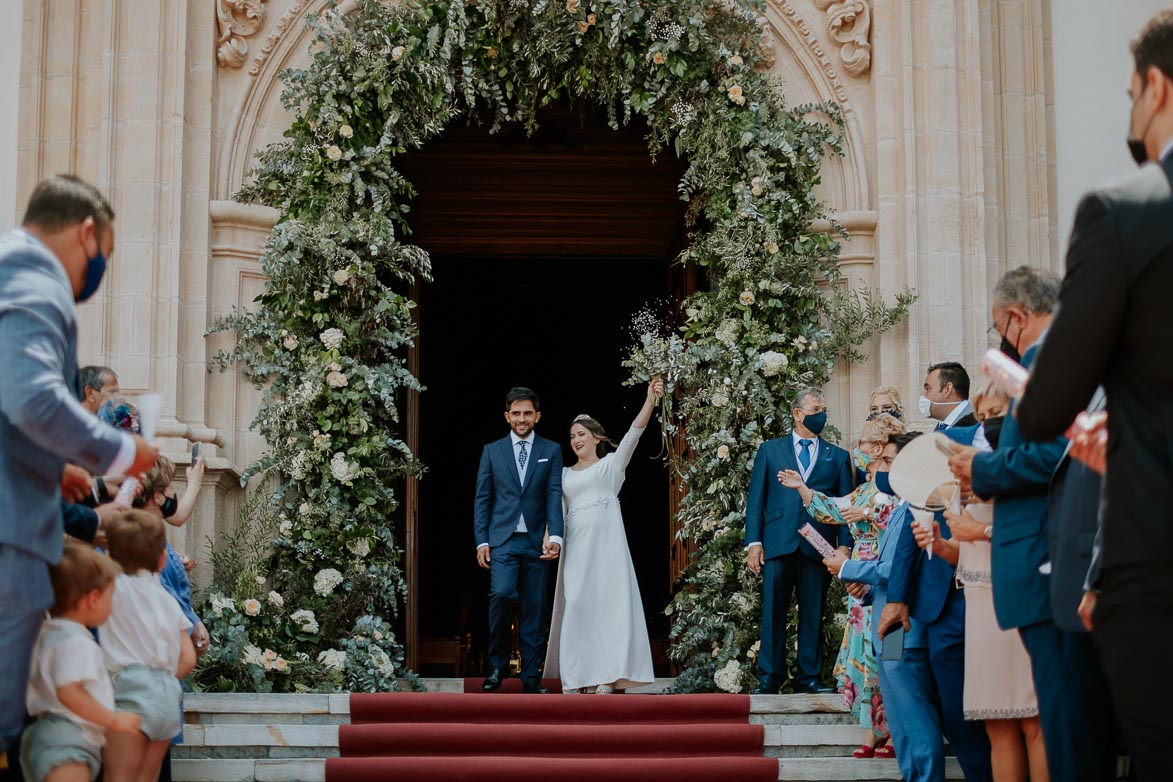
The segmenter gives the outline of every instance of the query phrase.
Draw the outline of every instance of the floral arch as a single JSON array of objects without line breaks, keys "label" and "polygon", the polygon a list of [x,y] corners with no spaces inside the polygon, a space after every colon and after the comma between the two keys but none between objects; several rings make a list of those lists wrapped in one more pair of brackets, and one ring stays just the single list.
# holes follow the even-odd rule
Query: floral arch
[{"label": "floral arch", "polygon": [[453,122],[538,126],[544,107],[563,102],[602,107],[614,128],[640,115],[647,123],[649,154],[675,154],[688,163],[678,189],[688,208],[688,242],[678,261],[703,268],[708,286],[684,302],[683,334],[645,333],[629,359],[633,382],[665,376],[674,392],[662,409],[666,433],[684,436],[689,450],[670,465],[687,488],[680,519],[698,548],[683,588],[668,608],[674,619],[672,657],[682,667],[678,690],[735,689],[747,683],[760,609],[756,580],[741,564],[742,511],[750,464],[758,443],[787,429],[789,400],[798,387],[825,383],[837,359],[859,358],[853,347],[903,317],[909,296],[888,307],[869,294],[843,293],[834,236],[810,228],[827,214],[814,194],[823,155],[840,152],[842,121],[837,105],[787,107],[780,84],[756,69],[761,52],[758,14],[736,0],[409,0],[397,4],[363,0],[309,19],[315,34],[309,68],[284,72],[283,105],[294,116],[283,141],[265,148],[238,200],[266,204],[281,213],[260,259],[268,279],[257,309],[235,312],[216,327],[237,333],[235,350],[219,357],[266,391],[255,423],[270,450],[247,474],[265,476],[272,495],[254,505],[253,549],[265,553],[216,572],[219,592],[209,595],[210,626],[219,646],[200,668],[204,687],[247,681],[260,690],[320,689],[387,690],[414,681],[392,629],[403,596],[402,551],[391,521],[397,480],[423,472],[401,434],[400,411],[406,393],[422,390],[406,365],[405,350],[415,337],[409,284],[431,277],[428,254],[410,243],[408,212],[414,191],[394,166],[398,157],[424,144]]}]

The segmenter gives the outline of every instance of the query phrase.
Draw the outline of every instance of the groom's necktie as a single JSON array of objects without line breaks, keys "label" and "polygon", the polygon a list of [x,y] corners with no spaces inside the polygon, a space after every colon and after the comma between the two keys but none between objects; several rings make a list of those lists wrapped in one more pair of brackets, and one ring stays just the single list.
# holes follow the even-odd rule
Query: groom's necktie
[{"label": "groom's necktie", "polygon": [[799,459],[803,472],[805,473],[809,470],[811,462],[811,455],[810,450],[812,443],[812,441],[808,439],[801,439],[799,443],[802,449],[799,455]]},{"label": "groom's necktie", "polygon": [[518,462],[520,475],[524,476],[528,456],[526,448],[528,444],[523,440],[519,442],[520,449],[518,457]]}]

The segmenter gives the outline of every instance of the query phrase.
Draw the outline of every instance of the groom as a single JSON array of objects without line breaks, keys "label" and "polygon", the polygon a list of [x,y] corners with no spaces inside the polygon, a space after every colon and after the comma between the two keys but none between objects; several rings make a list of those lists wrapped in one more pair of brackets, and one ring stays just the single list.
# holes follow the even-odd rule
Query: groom
[{"label": "groom", "polygon": [[[478,565],[490,571],[489,642],[490,671],[483,684],[484,691],[497,691],[508,671],[511,642],[512,604],[521,596],[521,675],[524,693],[544,693],[538,669],[543,655],[542,614],[546,591],[547,561],[558,558],[562,543],[563,521],[561,483],[562,463],[560,446],[535,435],[534,428],[541,418],[539,397],[529,388],[515,387],[506,396],[505,418],[511,430],[509,436],[484,446],[477,476],[474,517]],[[542,543],[548,530],[548,542]]]}]

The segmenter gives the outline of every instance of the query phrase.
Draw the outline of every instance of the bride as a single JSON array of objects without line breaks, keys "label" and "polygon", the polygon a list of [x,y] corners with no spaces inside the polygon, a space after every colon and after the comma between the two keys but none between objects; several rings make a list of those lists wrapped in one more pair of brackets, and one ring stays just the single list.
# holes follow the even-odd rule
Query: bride
[{"label": "bride", "polygon": [[651,652],[638,584],[627,544],[618,495],[635,448],[665,387],[661,379],[649,383],[646,400],[636,419],[613,453],[608,453],[608,446],[616,447],[596,420],[585,414],[575,418],[570,429],[570,442],[578,462],[563,469],[562,485],[565,520],[564,544],[558,567],[556,590],[544,676],[560,678],[565,693],[589,691],[604,694],[654,682]]}]

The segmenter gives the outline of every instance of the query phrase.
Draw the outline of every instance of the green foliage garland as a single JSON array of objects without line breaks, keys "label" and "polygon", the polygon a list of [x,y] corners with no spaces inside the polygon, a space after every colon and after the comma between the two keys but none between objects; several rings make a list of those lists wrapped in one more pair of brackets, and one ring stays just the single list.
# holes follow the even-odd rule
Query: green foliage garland
[{"label": "green foliage garland", "polygon": [[[285,139],[260,153],[254,179],[237,196],[281,210],[261,260],[268,282],[256,310],[235,312],[216,326],[236,333],[236,346],[220,363],[235,362],[266,394],[255,424],[271,448],[250,471],[275,483],[272,507],[280,531],[254,577],[214,594],[213,636],[248,650],[213,663],[222,688],[246,671],[260,689],[310,686],[272,665],[274,655],[295,666],[334,672],[328,686],[386,690],[402,675],[402,650],[389,631],[404,593],[400,546],[390,527],[396,481],[422,471],[397,432],[404,392],[422,390],[404,364],[415,335],[407,284],[431,276],[427,253],[404,242],[412,187],[395,169],[395,158],[426,143],[452,122],[537,126],[543,108],[556,103],[603,107],[614,128],[638,115],[646,120],[651,155],[669,150],[688,162],[679,190],[688,207],[690,243],[680,260],[705,268],[711,288],[686,302],[687,326],[681,335],[646,334],[630,360],[635,381],[662,374],[672,383],[680,407],[665,406],[667,425],[684,423],[693,455],[673,465],[689,487],[683,510],[687,530],[701,545],[684,590],[674,601],[673,656],[687,668],[678,688],[692,690],[734,687],[715,673],[729,661],[746,660],[757,632],[758,585],[741,564],[739,531],[749,464],[758,442],[786,428],[786,399],[796,385],[826,381],[836,355],[902,316],[907,300],[867,310],[847,297],[820,293],[821,280],[838,292],[837,244],[829,234],[808,232],[823,210],[813,195],[823,153],[840,149],[841,121],[834,105],[786,107],[779,83],[756,70],[761,36],[756,14],[736,0],[406,0],[398,4],[362,0],[348,17],[331,10],[309,20],[316,33],[310,67],[284,73],[283,103],[294,117]],[[279,597],[265,605],[265,623],[240,611],[245,594],[268,589]],[[315,612],[313,633],[292,618],[293,609]]]}]

